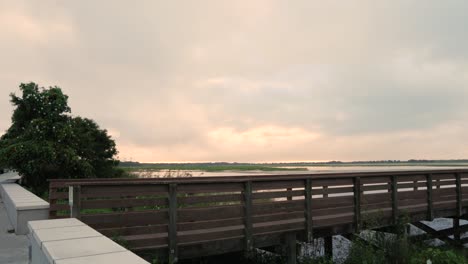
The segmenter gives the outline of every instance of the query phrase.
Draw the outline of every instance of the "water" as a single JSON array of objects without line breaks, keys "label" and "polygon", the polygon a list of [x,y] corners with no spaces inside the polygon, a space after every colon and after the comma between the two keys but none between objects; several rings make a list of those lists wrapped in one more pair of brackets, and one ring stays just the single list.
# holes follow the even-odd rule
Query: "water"
[{"label": "water", "polygon": [[[266,175],[302,174],[317,173],[354,172],[390,171],[400,171],[423,170],[436,170],[459,169],[468,169],[468,166],[460,167],[462,166],[452,166],[454,167],[446,166],[325,166],[307,167],[299,167],[302,168],[306,168],[308,171],[292,171],[288,170],[282,171],[262,171],[258,170],[236,171],[235,170],[227,171],[212,172],[195,170],[180,170],[176,171],[162,170],[160,171],[144,170],[132,172],[142,178],[176,177],[202,177],[225,176],[255,175],[259,176]],[[298,168],[299,166],[292,167],[290,166],[286,166],[282,168]]]}]

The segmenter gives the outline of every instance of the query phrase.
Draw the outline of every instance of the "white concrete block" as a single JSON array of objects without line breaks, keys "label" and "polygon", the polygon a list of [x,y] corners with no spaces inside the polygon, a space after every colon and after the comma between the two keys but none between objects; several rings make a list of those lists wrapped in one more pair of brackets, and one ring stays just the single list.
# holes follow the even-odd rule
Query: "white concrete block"
[{"label": "white concrete block", "polygon": [[54,261],[69,258],[88,256],[102,254],[118,252],[122,252],[126,251],[126,249],[106,237],[100,236],[102,237],[96,237],[75,239],[54,241],[46,242],[42,243],[42,248],[46,256],[50,263],[54,263]]},{"label": "white concrete block", "polygon": [[72,239],[92,237],[101,237],[102,235],[98,232],[90,227],[86,225],[82,225],[80,226],[64,227],[44,229],[34,230],[32,233],[34,238],[39,244],[51,241]]},{"label": "white concrete block", "polygon": [[148,262],[131,252],[125,251],[126,252],[111,253],[91,256],[72,258],[58,260],[54,263],[59,264],[88,264],[92,263],[107,264],[148,264]]},{"label": "white concrete block", "polygon": [[28,224],[29,229],[40,230],[38,229],[56,228],[61,227],[76,226],[80,226],[85,225],[84,223],[79,220],[75,218],[65,218],[63,219],[46,220],[30,221]]},{"label": "white concrete block", "polygon": [[16,209],[19,211],[27,210],[42,209],[47,209],[48,211],[49,205],[47,202],[43,201],[30,201],[32,202],[22,203],[17,203],[16,205]]},{"label": "white concrete block", "polygon": [[30,192],[19,185],[14,183],[6,183],[0,185],[2,197],[7,213],[12,225],[15,229],[15,234],[27,234],[29,230],[27,226],[27,221],[48,219],[48,214],[49,204],[45,201]]}]

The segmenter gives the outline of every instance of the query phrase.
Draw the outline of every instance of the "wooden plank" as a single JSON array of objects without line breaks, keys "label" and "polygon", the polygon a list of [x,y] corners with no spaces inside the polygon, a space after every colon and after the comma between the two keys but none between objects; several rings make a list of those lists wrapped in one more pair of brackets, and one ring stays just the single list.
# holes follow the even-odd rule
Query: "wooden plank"
[{"label": "wooden plank", "polygon": [[[361,211],[365,211],[373,210],[377,209],[392,208],[392,204],[391,201],[387,201],[387,202],[378,203],[374,204],[371,204],[361,205]],[[362,212],[361,213],[362,216]]]},{"label": "wooden plank", "polygon": [[300,231],[304,231],[304,218],[300,218],[302,219],[294,219],[277,221],[267,222],[256,224],[253,227],[253,233],[254,235],[261,234],[277,232],[287,232],[293,230]]},{"label": "wooden plank", "polygon": [[456,187],[452,188],[442,188],[433,190],[433,195],[444,196],[456,196]]},{"label": "wooden plank", "polygon": [[252,217],[253,213],[252,196],[252,183],[253,182],[249,181],[244,184],[244,192],[243,190],[244,196],[244,225],[245,249],[248,253],[252,251],[254,246],[253,243],[253,237],[252,239],[253,231],[253,226]]},{"label": "wooden plank", "polygon": [[268,214],[282,212],[289,212],[303,210],[303,209],[305,205],[305,200],[294,200],[292,201],[282,201],[266,203],[259,203],[253,204],[252,209],[252,214],[255,215]]},{"label": "wooden plank", "polygon": [[252,216],[252,222],[255,223],[268,222],[272,220],[272,219],[276,220],[280,220],[295,219],[304,218],[304,214],[303,210],[299,210],[301,211],[291,212],[286,212],[269,214],[261,215],[256,215]]},{"label": "wooden plank", "polygon": [[323,216],[340,214],[345,213],[350,213],[354,215],[354,205],[352,205],[350,206],[342,207],[328,208],[317,210],[312,210],[312,214],[315,216]]},{"label": "wooden plank", "polygon": [[183,197],[178,197],[179,204],[184,205],[190,205],[202,203],[223,203],[234,202],[238,202],[242,201],[242,196],[239,192],[239,194],[232,194],[210,195],[204,195],[206,196],[195,195]]},{"label": "wooden plank", "polygon": [[169,185],[169,223],[168,230],[169,230],[168,234],[169,254],[168,252],[169,258],[169,264],[172,264],[178,262],[178,253],[177,220],[177,184],[174,183]]},{"label": "wooden plank", "polygon": [[425,198],[421,199],[411,199],[399,200],[398,205],[402,207],[405,206],[419,205],[423,205],[423,206],[427,207],[427,199]]},{"label": "wooden plank", "polygon": [[380,203],[388,201],[392,199],[391,197],[391,193],[374,193],[368,194],[370,193],[363,193],[361,197],[361,202],[364,206],[364,204],[369,204]]},{"label": "wooden plank", "polygon": [[[439,181],[441,180],[453,180],[453,173],[447,172],[449,173],[440,173],[436,171],[434,172],[433,173],[433,179],[435,179]],[[442,182],[444,181],[440,181]]]},{"label": "wooden plank", "polygon": [[[420,190],[416,191],[410,190],[412,191],[399,191],[398,194],[398,198],[399,200],[412,199],[422,199],[426,198],[426,195],[427,191],[425,190]],[[435,189],[434,191],[434,196],[435,194]]]},{"label": "wooden plank", "polygon": [[106,185],[102,186],[82,186],[82,197],[85,198],[113,197],[127,197],[161,195],[167,195],[168,191],[168,187],[165,185],[127,185],[111,185],[107,186]]},{"label": "wooden plank", "polygon": [[130,212],[118,213],[96,214],[83,214],[80,220],[94,228],[104,228],[123,227],[138,226],[149,225],[157,223],[163,223],[168,221],[168,214],[167,210],[160,210],[156,211]]},{"label": "wooden plank", "polygon": [[411,175],[408,175],[398,176],[398,181],[401,182],[407,182],[420,181],[424,181],[426,179],[425,174],[415,174]]},{"label": "wooden plank", "polygon": [[280,190],[288,188],[303,188],[303,182],[300,180],[290,180],[288,181],[271,181],[253,182],[252,185],[252,189],[253,191],[264,190],[275,189]]},{"label": "wooden plank", "polygon": [[186,183],[182,185],[179,185],[178,190],[179,193],[207,193],[214,192],[212,193],[234,192],[241,192],[243,187],[242,188],[242,183],[198,183],[190,184]]},{"label": "wooden plank", "polygon": [[321,179],[311,179],[312,181],[312,185],[313,189],[315,187],[332,186],[353,185],[352,178],[347,179],[343,178],[338,178],[329,177],[331,178]]},{"label": "wooden plank", "polygon": [[312,212],[312,191],[311,180],[306,178],[305,183],[305,206],[304,215],[306,220],[306,224],[305,228],[306,232],[306,242],[310,244],[313,240],[313,233]]},{"label": "wooden plank", "polygon": [[141,198],[123,198],[121,199],[111,199],[89,200],[82,200],[82,209],[92,209],[115,208],[138,207],[148,206],[146,207],[151,207],[155,210],[155,207],[164,207],[168,206],[168,198],[151,198],[145,199]]},{"label": "wooden plank", "polygon": [[168,229],[168,225],[166,224],[161,224],[159,225],[136,226],[130,227],[108,228],[106,228],[98,229],[99,232],[107,237],[124,236],[141,235],[155,233],[165,233],[167,237]]},{"label": "wooden plank", "polygon": [[69,211],[70,207],[69,204],[61,204],[53,203],[55,204],[50,204],[49,210],[55,212],[56,214],[56,211]]},{"label": "wooden plank", "polygon": [[389,177],[390,176],[377,176],[373,177],[361,177],[361,182],[363,185],[370,184],[383,184],[390,183],[391,181]]},{"label": "wooden plank", "polygon": [[167,234],[141,234],[143,235],[125,236],[119,237],[122,239],[127,243],[129,248],[131,249],[136,248],[147,247],[151,247],[149,246],[155,247],[166,246],[168,242]]},{"label": "wooden plank", "polygon": [[353,192],[353,188],[352,186],[346,187],[336,187],[324,186],[324,188],[322,189],[314,189],[314,194],[332,194],[347,193],[351,193]]},{"label": "wooden plank", "polygon": [[387,182],[386,184],[370,185],[366,185],[361,187],[361,190],[364,191],[385,191],[389,192],[391,189],[390,190],[390,186]]},{"label": "wooden plank", "polygon": [[53,200],[54,199],[67,199],[68,201],[68,191],[66,192],[54,192],[49,194],[49,199]]},{"label": "wooden plank", "polygon": [[256,192],[252,194],[252,199],[264,199],[281,198],[285,198],[289,195],[291,197],[296,197],[305,195],[303,190],[294,190],[292,191],[282,191],[262,192]]},{"label": "wooden plank", "polygon": [[203,221],[223,219],[243,217],[244,215],[243,205],[227,205],[225,206],[219,206],[196,208],[183,208],[178,210],[178,220],[181,222],[188,222]]},{"label": "wooden plank", "polygon": [[244,219],[242,218],[232,218],[230,219],[225,219],[217,220],[205,221],[189,222],[181,223],[179,222],[177,226],[178,231],[185,231],[201,229],[205,229],[223,227],[242,225],[244,224]]},{"label": "wooden plank", "polygon": [[[342,196],[338,197],[318,198],[312,198],[312,209],[323,209],[331,207],[335,207],[352,206],[353,204],[352,196]],[[314,196],[315,192],[315,190],[312,190]]]},{"label": "wooden plank", "polygon": [[414,181],[410,183],[398,183],[398,187],[399,189],[408,188],[413,188],[414,191],[417,191],[417,188],[420,187],[426,187],[427,185],[428,184],[424,181],[425,182],[420,182]]},{"label": "wooden plank", "polygon": [[189,232],[180,232],[178,238],[180,244],[192,243],[208,241],[213,240],[223,239],[227,237],[240,237],[244,235],[244,230],[243,226],[239,226],[241,227],[225,228],[227,227],[201,230],[193,230]]}]

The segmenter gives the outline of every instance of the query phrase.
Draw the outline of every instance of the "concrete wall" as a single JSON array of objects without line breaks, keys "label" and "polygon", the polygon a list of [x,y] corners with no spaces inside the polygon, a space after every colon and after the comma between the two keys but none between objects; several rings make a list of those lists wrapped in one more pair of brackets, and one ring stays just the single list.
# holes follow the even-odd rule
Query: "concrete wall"
[{"label": "concrete wall", "polygon": [[49,202],[48,203],[30,192],[19,185],[15,183],[4,183],[0,185],[0,193],[9,218],[16,234],[23,235],[28,233],[27,221],[48,219]]},{"label": "concrete wall", "polygon": [[129,263],[136,264],[150,264],[133,253],[129,251],[75,218],[34,221],[29,222],[28,226],[30,231],[29,237],[31,246],[31,264],[85,264],[96,263],[125,264]]}]

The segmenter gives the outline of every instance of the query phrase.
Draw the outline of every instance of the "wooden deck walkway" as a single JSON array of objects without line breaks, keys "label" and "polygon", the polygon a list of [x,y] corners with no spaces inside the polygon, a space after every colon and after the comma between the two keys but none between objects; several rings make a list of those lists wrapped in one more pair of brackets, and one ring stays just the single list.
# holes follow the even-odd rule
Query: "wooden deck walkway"
[{"label": "wooden deck walkway", "polygon": [[[268,247],[285,243],[285,239],[292,236],[303,241],[310,241],[314,238],[357,232],[362,229],[383,227],[395,224],[401,216],[409,217],[410,221],[431,220],[436,217],[453,217],[458,220],[464,214],[468,205],[468,170],[436,170],[432,171],[406,171],[253,176],[173,178],[155,179],[111,179],[55,180],[50,181],[50,218],[76,217],[107,236],[122,238],[133,251],[151,251],[167,257],[171,264],[180,259]],[[455,222],[454,234],[459,237],[458,226]]]}]

